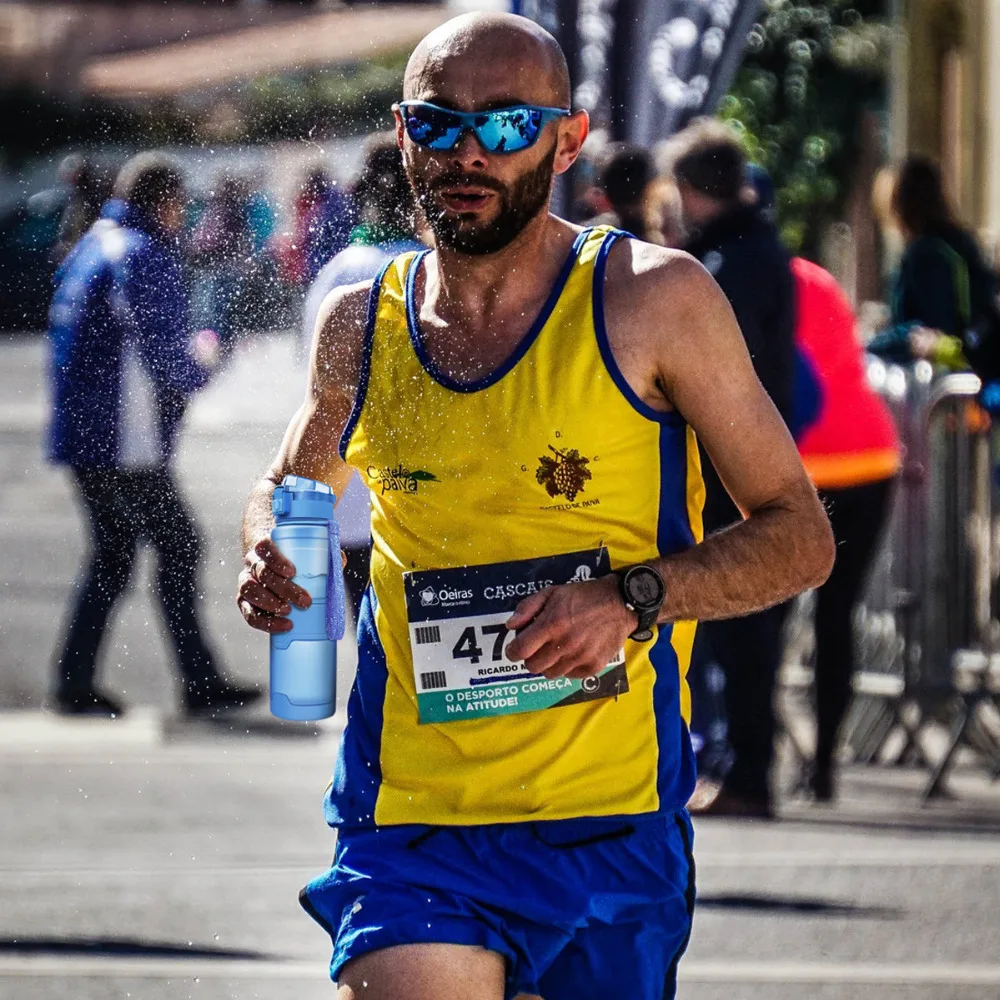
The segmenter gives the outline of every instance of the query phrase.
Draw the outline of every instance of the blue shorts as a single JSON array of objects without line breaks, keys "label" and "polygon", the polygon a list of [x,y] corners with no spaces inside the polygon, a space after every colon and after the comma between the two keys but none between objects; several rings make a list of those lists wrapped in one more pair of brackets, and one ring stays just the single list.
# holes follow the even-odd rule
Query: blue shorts
[{"label": "blue shorts", "polygon": [[330,974],[335,981],[345,963],[363,954],[397,945],[433,942],[480,946],[498,953],[506,960],[506,998],[535,993],[547,1000],[584,1000],[617,996],[638,1000],[674,998],[677,966],[689,938],[695,896],[691,825],[686,811],[649,815],[632,819],[589,819],[462,827],[400,826],[340,831],[333,866],[299,894],[303,906],[331,935],[334,945]]}]

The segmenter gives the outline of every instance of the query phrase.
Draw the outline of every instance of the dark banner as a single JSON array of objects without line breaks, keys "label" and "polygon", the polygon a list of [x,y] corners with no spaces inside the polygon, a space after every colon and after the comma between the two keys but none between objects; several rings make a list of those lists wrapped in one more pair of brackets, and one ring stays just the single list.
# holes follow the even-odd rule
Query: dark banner
[{"label": "dark banner", "polygon": [[760,5],[759,0],[515,0],[515,10],[537,21],[559,39],[568,58],[574,85],[574,104],[590,111],[596,128],[606,128],[612,138],[649,146],[677,131],[695,116],[712,113],[731,83],[742,57],[744,45]]}]

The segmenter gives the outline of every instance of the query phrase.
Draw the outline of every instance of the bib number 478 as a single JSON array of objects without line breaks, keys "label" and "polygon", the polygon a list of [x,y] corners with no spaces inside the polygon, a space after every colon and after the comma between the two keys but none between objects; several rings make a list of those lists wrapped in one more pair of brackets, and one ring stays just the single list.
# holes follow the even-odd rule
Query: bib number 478
[{"label": "bib number 478", "polygon": [[[468,626],[462,632],[452,651],[453,659],[469,659],[471,664],[475,665],[479,663],[484,651],[477,641],[477,626]],[[478,627],[478,632],[486,642],[491,635],[493,637],[492,662],[502,661],[504,643],[509,631],[504,624],[492,624]]]}]

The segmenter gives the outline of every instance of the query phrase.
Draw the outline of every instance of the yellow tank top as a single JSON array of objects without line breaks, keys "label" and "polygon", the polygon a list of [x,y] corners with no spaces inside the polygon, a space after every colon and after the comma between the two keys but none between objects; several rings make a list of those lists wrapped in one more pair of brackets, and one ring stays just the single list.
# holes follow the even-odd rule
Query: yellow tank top
[{"label": "yellow tank top", "polygon": [[656,412],[638,398],[620,373],[609,348],[603,315],[605,257],[620,233],[601,227],[581,232],[537,320],[505,364],[474,384],[453,382],[428,356],[414,301],[415,280],[425,254],[405,254],[390,263],[376,281],[370,298],[364,369],[356,405],[342,437],[341,452],[372,489],[371,585],[359,625],[359,663],[337,770],[328,798],[328,817],[333,824],[475,824],[647,813],[683,807],[693,786],[694,771],[688,731],[689,697],[685,680],[696,623],[660,627],[652,643],[625,642],[624,655],[598,681],[549,683],[506,659],[503,622],[523,596],[549,583],[588,580],[614,569],[682,550],[700,540],[703,488],[694,433],[678,415]]}]

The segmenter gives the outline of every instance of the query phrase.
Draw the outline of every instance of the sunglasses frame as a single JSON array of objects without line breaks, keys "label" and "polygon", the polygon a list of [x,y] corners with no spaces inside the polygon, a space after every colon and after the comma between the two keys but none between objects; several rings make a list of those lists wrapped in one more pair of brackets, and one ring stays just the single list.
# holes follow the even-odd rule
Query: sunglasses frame
[{"label": "sunglasses frame", "polygon": [[[507,155],[530,148],[536,143],[546,125],[557,118],[570,116],[574,113],[568,109],[522,104],[480,111],[464,112],[442,107],[427,101],[413,100],[404,100],[393,105],[393,110],[401,115],[406,133],[414,143],[433,152],[451,152],[458,146],[467,132],[472,131],[481,147],[492,155]],[[483,125],[476,126],[475,120],[485,115],[508,113],[514,111],[538,112],[541,119],[536,136],[525,145],[512,150],[491,150],[484,142],[479,132]],[[407,107],[422,107],[453,117],[459,121],[459,128],[453,143],[447,147],[435,147],[422,142],[411,134],[407,121]]]}]

